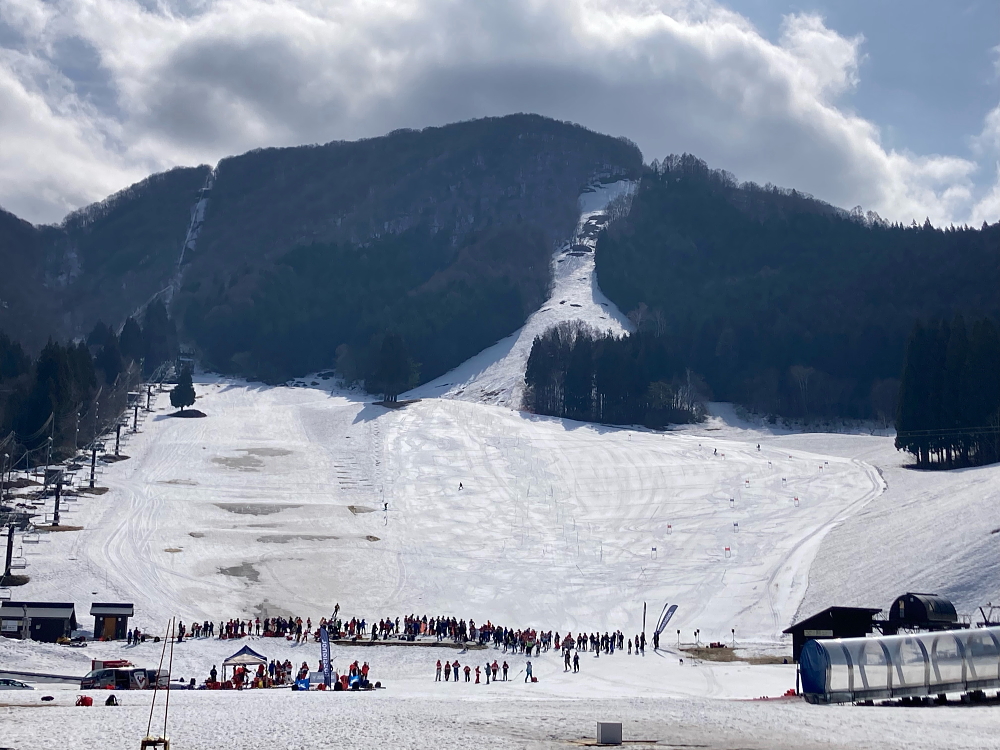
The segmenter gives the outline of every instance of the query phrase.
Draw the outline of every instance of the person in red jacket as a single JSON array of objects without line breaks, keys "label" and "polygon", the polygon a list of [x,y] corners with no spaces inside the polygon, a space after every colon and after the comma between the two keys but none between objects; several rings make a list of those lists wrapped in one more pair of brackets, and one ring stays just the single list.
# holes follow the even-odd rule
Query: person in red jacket
[{"label": "person in red jacket", "polygon": [[437,660],[436,667],[435,681],[441,681],[442,669],[442,664],[440,660]]},{"label": "person in red jacket", "polygon": [[459,682],[460,669],[460,665],[457,659],[453,662],[452,666],[455,678],[455,683]]}]

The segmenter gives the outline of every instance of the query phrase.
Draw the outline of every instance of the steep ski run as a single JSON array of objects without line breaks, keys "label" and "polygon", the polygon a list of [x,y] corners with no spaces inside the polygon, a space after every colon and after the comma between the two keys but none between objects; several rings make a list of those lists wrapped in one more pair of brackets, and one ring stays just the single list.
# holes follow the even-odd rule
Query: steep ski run
[{"label": "steep ski run", "polygon": [[597,235],[608,219],[607,210],[611,201],[635,189],[635,182],[620,181],[610,184],[590,187],[579,199],[580,217],[573,239],[556,250],[552,257],[553,283],[550,297],[540,309],[530,316],[523,327],[444,375],[405,394],[407,398],[442,397],[498,405],[516,409],[520,407],[525,369],[534,339],[551,328],[565,322],[582,322],[598,330],[619,334],[632,330],[630,320],[599,290],[595,272],[595,252]]}]

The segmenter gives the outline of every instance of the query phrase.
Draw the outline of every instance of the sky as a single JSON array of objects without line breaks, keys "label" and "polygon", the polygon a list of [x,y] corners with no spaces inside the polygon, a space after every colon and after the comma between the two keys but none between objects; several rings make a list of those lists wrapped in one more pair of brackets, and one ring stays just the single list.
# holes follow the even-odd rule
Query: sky
[{"label": "sky", "polygon": [[980,225],[1000,221],[1000,4],[993,0],[805,0],[163,0],[0,0],[0,206],[34,223],[57,223],[69,212],[171,166],[207,163],[254,148],[371,137],[402,127],[418,128],[489,115],[535,112],[636,141],[647,161],[686,151],[745,180],[793,187],[845,208],[861,206],[891,220]]}]

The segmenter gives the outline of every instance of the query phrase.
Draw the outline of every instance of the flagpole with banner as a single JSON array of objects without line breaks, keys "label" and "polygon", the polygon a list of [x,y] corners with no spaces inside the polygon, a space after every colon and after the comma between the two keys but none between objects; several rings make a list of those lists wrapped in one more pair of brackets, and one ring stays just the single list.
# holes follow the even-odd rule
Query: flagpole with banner
[{"label": "flagpole with banner", "polygon": [[326,688],[330,688],[332,683],[332,673],[330,657],[330,647],[328,630],[325,626],[320,628],[320,641],[321,661],[323,673],[324,684]]}]

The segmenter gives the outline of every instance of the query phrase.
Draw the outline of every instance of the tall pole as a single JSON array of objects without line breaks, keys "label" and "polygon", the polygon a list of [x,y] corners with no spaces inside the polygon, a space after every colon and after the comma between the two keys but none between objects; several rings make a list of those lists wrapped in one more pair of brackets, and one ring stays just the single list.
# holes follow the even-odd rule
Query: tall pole
[{"label": "tall pole", "polygon": [[116,426],[116,432],[115,455],[116,457],[119,456],[120,443],[120,439],[122,424],[119,422]]},{"label": "tall pole", "polygon": [[3,469],[0,473],[0,502],[10,495],[8,486],[10,482],[9,475],[9,470],[10,454],[4,453]]},{"label": "tall pole", "polygon": [[139,407],[137,402],[134,407],[134,414],[133,433],[137,432],[138,409]]},{"label": "tall pole", "polygon": [[643,623],[642,632],[644,635],[646,628],[646,623],[647,605],[645,601],[643,604]]},{"label": "tall pole", "polygon": [[53,443],[53,439],[51,435],[47,442],[47,449],[45,467],[45,472],[43,476],[43,487],[47,482],[47,475],[48,469],[50,462]]},{"label": "tall pole", "polygon": [[97,447],[96,442],[94,442],[92,448],[91,470],[90,471],[89,487],[92,489],[95,487],[95,480],[96,458]]},{"label": "tall pole", "polygon": [[4,581],[6,582],[11,574],[12,555],[13,551],[14,527],[13,520],[10,520],[7,525],[7,532],[8,530],[6,549],[6,558],[4,571]]},{"label": "tall pole", "polygon": [[55,491],[54,510],[52,526],[55,527],[59,526],[60,518],[60,502],[62,483],[62,474],[60,473],[56,480]]}]

